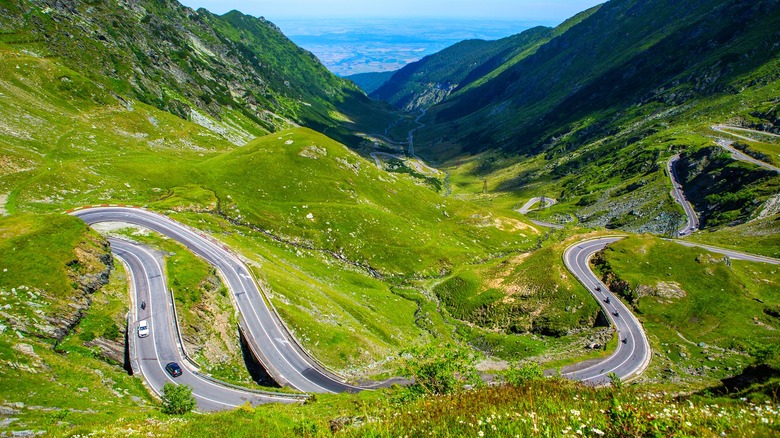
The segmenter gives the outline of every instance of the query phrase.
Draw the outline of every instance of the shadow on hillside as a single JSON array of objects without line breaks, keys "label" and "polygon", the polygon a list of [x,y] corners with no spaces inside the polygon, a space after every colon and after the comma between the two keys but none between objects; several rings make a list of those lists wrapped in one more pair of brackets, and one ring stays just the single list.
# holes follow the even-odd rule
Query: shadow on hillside
[{"label": "shadow on hillside", "polygon": [[532,183],[539,175],[537,171],[531,170],[527,170],[521,172],[515,176],[499,183],[495,190],[499,192],[511,192],[522,188]]},{"label": "shadow on hillside", "polygon": [[780,370],[764,364],[747,367],[738,375],[721,380],[721,385],[703,391],[698,395],[710,395],[734,397],[740,397],[745,395],[758,393],[763,394],[776,401],[780,395]]},{"label": "shadow on hillside", "polygon": [[255,381],[258,385],[268,387],[281,387],[269,374],[260,362],[255,357],[248,345],[242,331],[239,330],[240,336],[240,341],[243,359],[249,373],[253,381]]}]

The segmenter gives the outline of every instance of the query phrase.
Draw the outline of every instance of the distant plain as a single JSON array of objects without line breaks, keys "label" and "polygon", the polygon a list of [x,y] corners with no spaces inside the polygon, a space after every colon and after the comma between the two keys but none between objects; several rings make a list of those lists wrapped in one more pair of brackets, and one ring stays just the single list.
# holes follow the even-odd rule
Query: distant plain
[{"label": "distant plain", "polygon": [[386,19],[283,19],[274,21],[293,42],[315,54],[328,69],[340,76],[371,72],[393,71],[463,40],[470,39],[494,40],[509,36],[538,25],[555,25],[547,22],[445,19]]}]

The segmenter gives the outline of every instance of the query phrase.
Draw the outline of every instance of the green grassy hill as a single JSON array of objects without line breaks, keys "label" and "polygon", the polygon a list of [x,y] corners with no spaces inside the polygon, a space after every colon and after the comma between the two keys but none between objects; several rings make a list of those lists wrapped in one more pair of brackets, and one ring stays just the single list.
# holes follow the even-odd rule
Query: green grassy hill
[{"label": "green grassy hill", "polygon": [[[415,314],[420,306],[428,307],[420,290],[412,289],[396,295],[394,287],[419,278],[445,275],[457,266],[532,249],[539,233],[523,224],[517,215],[446,198],[412,175],[385,172],[332,139],[307,128],[295,128],[264,136],[240,148],[206,128],[139,101],[129,107],[119,104],[108,90],[54,59],[41,57],[0,44],[1,158],[0,190],[4,211],[11,215],[59,213],[73,207],[88,204],[120,203],[145,206],[170,214],[225,241],[256,263],[257,273],[283,317],[306,347],[325,363],[357,378],[390,371],[384,358],[406,344],[433,340],[447,331],[436,310],[425,320]],[[219,303],[199,298],[194,308],[218,309]],[[192,290],[202,294],[198,286],[208,275],[194,273]]]},{"label": "green grassy hill", "polygon": [[452,93],[512,58],[540,41],[551,33],[551,28],[538,27],[526,31],[520,34],[495,41],[471,40],[460,42],[448,48],[410,64],[397,71],[392,77],[370,94],[372,98],[383,100],[402,110],[409,112],[430,107],[444,100]]},{"label": "green grassy hill", "polygon": [[[715,138],[725,136],[710,129],[712,125],[730,123],[772,131],[776,117],[779,55],[776,34],[780,21],[776,3],[717,0],[683,4],[678,2],[613,0],[572,20],[558,29],[558,33],[522,57],[473,82],[430,109],[415,137],[415,152],[435,162],[445,162],[454,183],[453,192],[466,196],[481,195],[485,189],[509,208],[541,193],[562,201],[547,213],[564,222],[669,235],[682,223],[682,212],[667,195],[670,187],[664,163],[674,153],[684,151],[690,166],[714,166],[701,161],[700,148],[715,148]],[[716,228],[773,216],[777,178],[750,165],[736,164],[724,156],[723,161],[687,186],[693,197],[707,227]],[[771,159],[778,149],[768,138],[751,143],[748,148]]]},{"label": "green grassy hill", "polygon": [[614,290],[622,290],[622,294],[633,306],[640,320],[648,331],[655,354],[653,369],[646,378],[651,381],[670,382],[681,384],[708,380],[714,383],[733,374],[731,370],[744,368],[749,357],[778,344],[778,329],[780,322],[773,312],[780,304],[780,275],[776,266],[765,264],[733,261],[701,249],[684,247],[675,243],[646,236],[634,236],[614,244],[595,258],[597,267]]},{"label": "green grassy hill", "polygon": [[113,421],[118,416],[130,416],[139,419],[151,411],[153,399],[145,390],[141,381],[131,377],[123,370],[125,323],[125,314],[128,308],[126,283],[123,275],[110,270],[113,265],[106,240],[77,219],[64,215],[21,214],[10,217],[0,217],[0,341],[0,404],[3,409],[3,433],[13,430],[47,430],[54,425],[91,424],[90,430]]},{"label": "green grassy hill", "polygon": [[574,16],[555,28],[535,27],[516,35],[494,41],[474,40],[464,41],[408,65],[398,71],[378,88],[369,94],[373,98],[387,102],[399,109],[410,112],[431,107],[450,98],[467,92],[496,77],[536,51],[545,44],[598,10],[597,6]]},{"label": "green grassy hill", "polygon": [[355,112],[369,118],[383,118],[382,110],[370,103],[363,92],[353,84],[330,73],[313,56],[287,39],[275,25],[261,18],[250,17],[234,11],[223,16],[216,16],[203,9],[195,11],[173,0],[132,2],[75,2],[65,3],[32,0],[0,2],[0,15],[6,18],[0,23],[0,41],[39,57],[56,58],[65,66],[84,75],[106,91],[108,101],[132,106],[132,100],[137,100],[199,124],[236,144],[243,144],[259,135],[300,124],[314,128],[347,142],[359,142],[341,123],[347,116],[336,118],[334,114]]},{"label": "green grassy hill", "polygon": [[[479,61],[475,70],[449,65],[449,57],[427,59],[437,82],[454,74],[459,85],[414,135],[421,153],[447,161],[446,173],[421,175],[389,159],[383,168],[354,152],[355,132],[380,132],[400,118],[347,82],[330,75],[309,53],[294,46],[270,23],[234,12],[219,17],[166,0],[53,2],[0,0],[0,433],[39,429],[53,436],[106,435],[213,436],[215,430],[233,436],[487,436],[568,435],[613,436],[734,434],[772,435],[778,433],[778,273],[774,267],[737,262],[646,236],[628,237],[598,256],[599,267],[631,303],[648,331],[655,356],[636,387],[594,389],[555,379],[542,381],[516,361],[538,361],[551,370],[606,355],[618,342],[600,320],[596,301],[563,267],[562,250],[583,238],[608,234],[605,227],[662,234],[675,232],[683,216],[670,197],[665,163],[672,154],[683,151],[683,182],[711,231],[690,238],[777,256],[779,177],[727,158],[715,146],[711,124],[729,122],[772,131],[777,124],[777,2],[703,1],[691,3],[617,0],[582,13],[557,28],[509,38],[498,52],[474,41],[458,46]],[[105,238],[62,211],[78,206],[115,203],[145,206],[211,235],[241,255],[287,326],[314,357],[353,381],[395,376],[440,352],[463,368],[447,378],[458,380],[476,370],[504,369],[512,385],[423,395],[404,388],[314,397],[304,405],[251,407],[213,415],[165,416],[141,381],[123,371],[124,320],[130,306],[124,268],[111,260]],[[184,248],[154,234],[121,229],[112,231],[164,251],[168,281],[175,294],[186,345],[209,374],[238,384],[252,385],[237,345],[234,311],[214,271]],[[514,210],[539,194],[560,202],[524,217]],[[749,146],[770,157],[777,150],[773,139],[763,137]],[[528,224],[531,218],[567,224],[561,231]],[[400,121],[388,132],[406,134],[409,129]]]},{"label": "green grassy hill", "polygon": [[389,72],[378,72],[364,73],[347,76],[344,77],[357,85],[367,94],[371,93],[381,86],[395,74],[394,70]]},{"label": "green grassy hill", "polygon": [[[440,122],[452,123],[463,119],[483,128],[481,137],[468,138],[469,131],[459,133],[469,151],[498,147],[523,153],[544,151],[556,146],[549,141],[567,132],[581,142],[586,134],[603,134],[607,125],[639,103],[653,107],[669,105],[724,91],[728,81],[753,70],[772,59],[777,50],[771,48],[771,29],[776,28],[772,2],[763,3],[715,0],[683,5],[675,2],[655,1],[638,3],[633,1],[616,0],[608,3],[498,76],[479,87],[457,96],[435,110],[431,116]],[[739,63],[725,55],[736,52],[750,54]],[[585,121],[597,115],[597,127]],[[714,45],[707,45],[706,41],[719,41]],[[712,66],[717,70],[707,73]],[[511,119],[515,124],[505,125]],[[524,140],[518,148],[519,138]]]}]

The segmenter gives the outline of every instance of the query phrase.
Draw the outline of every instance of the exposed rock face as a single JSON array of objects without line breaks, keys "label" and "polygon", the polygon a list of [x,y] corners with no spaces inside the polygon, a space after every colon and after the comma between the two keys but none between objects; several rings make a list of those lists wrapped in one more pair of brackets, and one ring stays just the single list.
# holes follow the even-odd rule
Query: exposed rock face
[{"label": "exposed rock face", "polygon": [[686,195],[695,208],[700,213],[701,227],[713,227],[725,225],[738,225],[762,214],[762,210],[767,210],[765,215],[777,210],[773,200],[776,194],[767,183],[778,177],[776,173],[765,169],[742,165],[736,162],[721,147],[705,147],[690,153],[683,153],[675,169],[681,179]]},{"label": "exposed rock face", "polygon": [[111,270],[114,268],[113,260],[108,242],[101,238],[95,236],[93,241],[87,242],[75,249],[75,258],[68,265],[69,270],[68,275],[76,287],[76,293],[71,302],[46,317],[46,319],[52,326],[50,335],[59,342],[78,324],[91,304],[91,295],[96,291],[108,283]]},{"label": "exposed rock face", "polygon": [[124,343],[107,339],[100,337],[84,344],[88,347],[97,347],[100,351],[100,355],[109,360],[121,364],[123,364],[125,360],[125,347]]},{"label": "exposed rock face", "polygon": [[687,294],[677,282],[658,282],[655,287],[647,285],[638,285],[636,288],[636,293],[639,298],[647,296],[650,296],[667,299],[680,299],[685,298]]}]

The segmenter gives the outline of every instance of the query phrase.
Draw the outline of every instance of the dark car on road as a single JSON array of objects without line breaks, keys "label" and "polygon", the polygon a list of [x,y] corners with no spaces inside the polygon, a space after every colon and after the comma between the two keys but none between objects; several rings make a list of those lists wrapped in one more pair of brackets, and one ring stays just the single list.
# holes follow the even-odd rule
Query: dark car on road
[{"label": "dark car on road", "polygon": [[168,363],[165,367],[165,370],[173,377],[177,377],[181,375],[182,374],[182,370],[180,366],[176,363],[174,362],[170,362],[172,363]]}]

